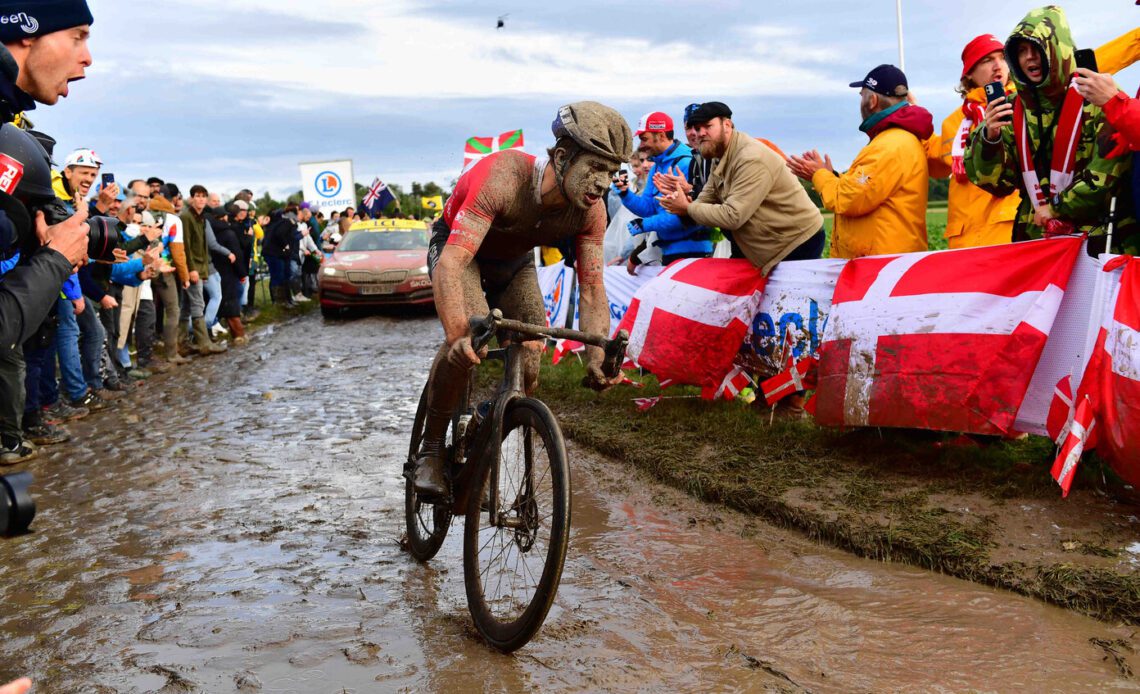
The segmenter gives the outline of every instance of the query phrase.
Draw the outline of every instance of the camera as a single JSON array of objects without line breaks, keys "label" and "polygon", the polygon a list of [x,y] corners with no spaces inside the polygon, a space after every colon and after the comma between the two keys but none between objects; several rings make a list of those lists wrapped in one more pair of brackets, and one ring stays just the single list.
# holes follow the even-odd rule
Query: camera
[{"label": "camera", "polygon": [[28,489],[34,480],[31,474],[26,471],[7,475],[0,475],[0,536],[9,537],[27,532],[36,512],[35,503]]},{"label": "camera", "polygon": [[[117,220],[98,216],[89,218],[88,245],[87,256],[93,260],[114,261],[114,252],[118,244]],[[72,213],[60,199],[56,198],[33,206],[32,212],[42,211],[48,226],[60,223],[71,217]]]}]

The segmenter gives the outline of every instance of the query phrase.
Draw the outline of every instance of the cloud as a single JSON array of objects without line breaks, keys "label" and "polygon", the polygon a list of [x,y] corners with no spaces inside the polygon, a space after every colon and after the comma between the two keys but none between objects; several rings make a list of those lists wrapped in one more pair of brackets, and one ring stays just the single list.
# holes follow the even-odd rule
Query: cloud
[{"label": "cloud", "polygon": [[[843,167],[867,141],[858,126],[857,99],[847,85],[881,62],[897,62],[894,4],[822,0],[778,3],[660,0],[652,5],[584,0],[569,5],[392,0],[372,4],[354,0],[174,0],[137,4],[111,0],[89,0],[96,19],[92,41],[95,65],[61,105],[35,112],[32,120],[59,139],[61,151],[95,145],[119,179],[156,174],[187,185],[196,181],[228,191],[244,186],[286,192],[298,189],[297,161],[350,157],[361,183],[377,176],[406,185],[413,180],[447,183],[459,173],[464,139],[523,127],[529,152],[540,152],[549,142],[549,123],[558,104],[590,97],[614,105],[632,122],[643,112],[662,109],[679,118],[685,103],[716,98],[731,104],[741,130],[771,139],[790,153],[818,147]],[[963,42],[981,32],[1005,33],[1040,0],[967,0],[951,5],[903,0],[908,74],[916,93],[938,122],[959,104],[955,92]],[[1084,45],[1097,46],[1136,22],[1122,22],[1121,13],[1136,10],[1087,2],[1067,8],[1076,38]],[[1119,80],[1132,89],[1140,74],[1136,67]],[[497,16],[509,12],[503,31],[493,28]]]}]

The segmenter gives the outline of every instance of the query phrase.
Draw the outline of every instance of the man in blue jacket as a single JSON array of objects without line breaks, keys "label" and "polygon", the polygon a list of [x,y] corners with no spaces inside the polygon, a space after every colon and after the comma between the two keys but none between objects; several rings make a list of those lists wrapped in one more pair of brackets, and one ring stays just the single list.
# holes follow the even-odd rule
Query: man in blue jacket
[{"label": "man in blue jacket", "polygon": [[653,174],[659,173],[689,172],[693,154],[688,146],[675,139],[672,119],[664,112],[654,112],[642,117],[635,135],[641,141],[637,149],[646,154],[654,163],[644,188],[636,194],[629,193],[627,180],[621,179],[615,181],[614,186],[625,207],[641,218],[629,223],[630,235],[652,232],[657,234],[656,246],[661,250],[663,266],[682,258],[709,257],[713,250],[709,228],[684,222],[680,217],[665,210],[656,198],[659,193],[653,182]]}]

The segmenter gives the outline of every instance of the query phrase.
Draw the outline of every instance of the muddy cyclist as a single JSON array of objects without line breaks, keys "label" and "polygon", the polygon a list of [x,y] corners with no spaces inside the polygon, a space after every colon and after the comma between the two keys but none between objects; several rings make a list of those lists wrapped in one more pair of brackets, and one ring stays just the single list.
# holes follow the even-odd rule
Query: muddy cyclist
[{"label": "muddy cyclist", "polygon": [[[544,324],[545,312],[532,253],[536,246],[556,246],[574,240],[581,329],[591,333],[607,333],[610,317],[603,281],[603,240],[607,218],[602,199],[613,176],[632,151],[632,135],[627,123],[615,110],[595,102],[584,101],[561,106],[551,128],[556,141],[543,158],[512,150],[496,152],[478,162],[462,176],[432,230],[428,259],[438,312],[446,337],[436,356],[429,376],[427,417],[415,475],[415,491],[427,496],[448,494],[443,455],[449,421],[467,382],[467,373],[481,361],[471,345],[469,318],[487,315],[490,306],[500,308],[507,317],[530,323]],[[619,379],[607,379],[602,372],[603,350],[593,347],[587,349],[587,384],[596,389],[607,388]],[[524,365],[525,389],[531,395],[537,386],[540,342],[529,342]]]}]

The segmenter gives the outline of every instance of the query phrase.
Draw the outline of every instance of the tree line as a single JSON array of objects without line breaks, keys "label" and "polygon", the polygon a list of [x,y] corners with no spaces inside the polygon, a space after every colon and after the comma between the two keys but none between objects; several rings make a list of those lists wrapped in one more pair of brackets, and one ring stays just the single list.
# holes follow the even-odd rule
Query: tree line
[{"label": "tree line", "polygon": [[[388,187],[397,200],[385,207],[384,214],[390,216],[411,214],[417,218],[433,217],[435,213],[422,207],[421,198],[426,197],[442,196],[445,203],[449,195],[449,190],[434,182],[420,183],[414,181],[406,192],[401,185],[389,183]],[[298,190],[283,200],[274,199],[268,191],[254,201],[256,212],[260,215],[269,214],[272,210],[281,208],[290,203],[299,204],[304,200],[302,191]],[[355,186],[357,208],[368,192],[368,187],[356,181]],[[453,180],[451,188],[456,184]]]}]

